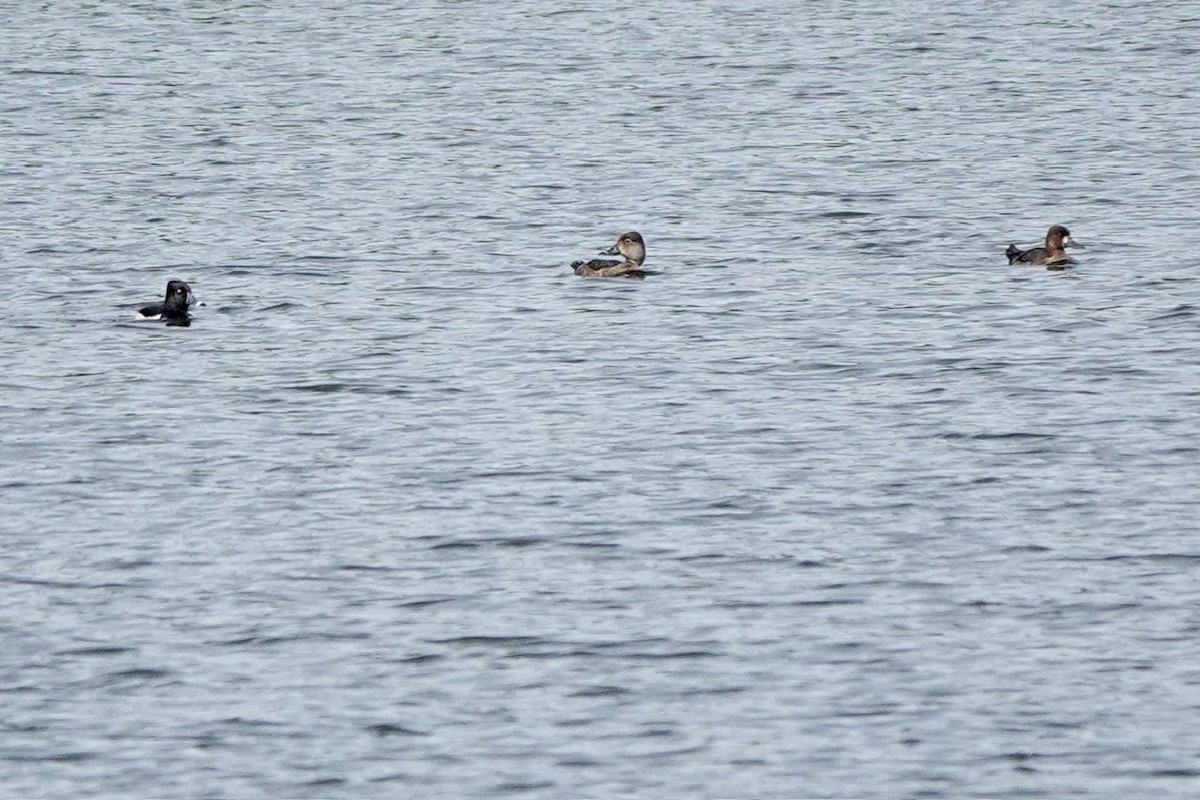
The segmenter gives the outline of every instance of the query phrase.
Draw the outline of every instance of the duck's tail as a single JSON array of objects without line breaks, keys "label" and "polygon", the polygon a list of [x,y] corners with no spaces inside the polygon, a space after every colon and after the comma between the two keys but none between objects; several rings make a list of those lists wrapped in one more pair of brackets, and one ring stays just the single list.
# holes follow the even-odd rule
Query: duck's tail
[{"label": "duck's tail", "polygon": [[1008,259],[1008,263],[1011,265],[1019,258],[1022,253],[1022,251],[1013,244],[1010,244],[1005,252]]}]

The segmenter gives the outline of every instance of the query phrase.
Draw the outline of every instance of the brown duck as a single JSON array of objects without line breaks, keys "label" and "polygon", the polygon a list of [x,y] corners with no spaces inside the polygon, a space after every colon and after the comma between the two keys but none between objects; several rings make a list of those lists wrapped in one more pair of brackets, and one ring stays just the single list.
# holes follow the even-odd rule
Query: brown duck
[{"label": "brown duck", "polygon": [[1044,264],[1050,266],[1066,265],[1074,262],[1066,253],[1064,248],[1071,245],[1080,246],[1072,242],[1070,232],[1064,225],[1053,225],[1047,232],[1044,246],[1021,250],[1011,243],[1005,252],[1010,264],[1017,263]]},{"label": "brown duck", "polygon": [[586,261],[576,261],[571,265],[576,275],[583,277],[616,277],[642,280],[648,273],[640,268],[644,262],[646,254],[644,240],[637,231],[622,233],[613,247],[601,252],[602,255],[620,255],[624,257],[624,261],[617,261],[601,259]]}]

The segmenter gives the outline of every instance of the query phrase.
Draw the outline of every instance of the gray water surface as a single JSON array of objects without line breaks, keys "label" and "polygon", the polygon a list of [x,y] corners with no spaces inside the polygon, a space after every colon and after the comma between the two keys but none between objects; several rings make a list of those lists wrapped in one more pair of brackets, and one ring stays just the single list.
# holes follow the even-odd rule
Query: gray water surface
[{"label": "gray water surface", "polygon": [[[0,797],[1191,798],[1200,795],[1200,543],[1199,18],[1193,3],[1079,3],[1056,18],[1042,3],[663,3],[587,7],[556,3],[14,4],[0,33],[0,533]],[[568,268],[632,228],[646,236],[653,275],[642,283],[575,279]],[[1058,222],[1086,246],[1073,270],[1006,266],[1004,247],[1035,245]],[[173,276],[189,281],[203,305],[187,329],[131,321]]]}]

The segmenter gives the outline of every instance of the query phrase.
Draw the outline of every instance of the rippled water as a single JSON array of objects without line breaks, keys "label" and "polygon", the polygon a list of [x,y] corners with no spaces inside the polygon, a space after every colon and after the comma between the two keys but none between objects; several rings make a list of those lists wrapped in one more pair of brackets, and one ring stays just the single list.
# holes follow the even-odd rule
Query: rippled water
[{"label": "rippled water", "polygon": [[[0,204],[0,531],[0,795],[14,797],[1195,797],[1200,791],[1199,589],[1200,253],[1196,67],[1200,18],[1192,4],[1079,3],[1054,18],[1042,3],[683,3],[578,8],[569,4],[17,4],[0,34]],[[640,283],[575,279],[566,264],[605,248],[625,229],[642,231],[656,275]],[[1034,245],[1058,222],[1087,246],[1067,272],[1005,265],[1006,244]],[[204,305],[186,330],[130,321],[175,276],[189,281]]]}]

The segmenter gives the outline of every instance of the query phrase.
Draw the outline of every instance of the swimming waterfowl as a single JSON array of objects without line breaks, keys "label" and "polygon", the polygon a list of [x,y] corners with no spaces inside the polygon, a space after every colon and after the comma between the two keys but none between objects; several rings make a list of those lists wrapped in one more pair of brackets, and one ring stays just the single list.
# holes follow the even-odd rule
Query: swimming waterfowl
[{"label": "swimming waterfowl", "polygon": [[181,280],[170,280],[168,282],[163,303],[144,307],[138,311],[137,318],[144,320],[164,320],[170,325],[189,325],[190,317],[188,311],[189,305],[195,301],[189,285]]},{"label": "swimming waterfowl", "polygon": [[601,255],[624,255],[624,261],[616,261],[601,259],[573,262],[571,265],[576,275],[583,277],[617,277],[641,280],[648,273],[640,269],[646,257],[644,240],[638,232],[630,231],[620,235],[615,245],[607,250],[601,251]]},{"label": "swimming waterfowl", "polygon": [[1044,264],[1050,266],[1070,264],[1075,262],[1065,253],[1064,248],[1073,244],[1069,230],[1063,225],[1053,225],[1047,232],[1044,246],[1022,251],[1011,243],[1005,252],[1010,265],[1016,263]]}]

